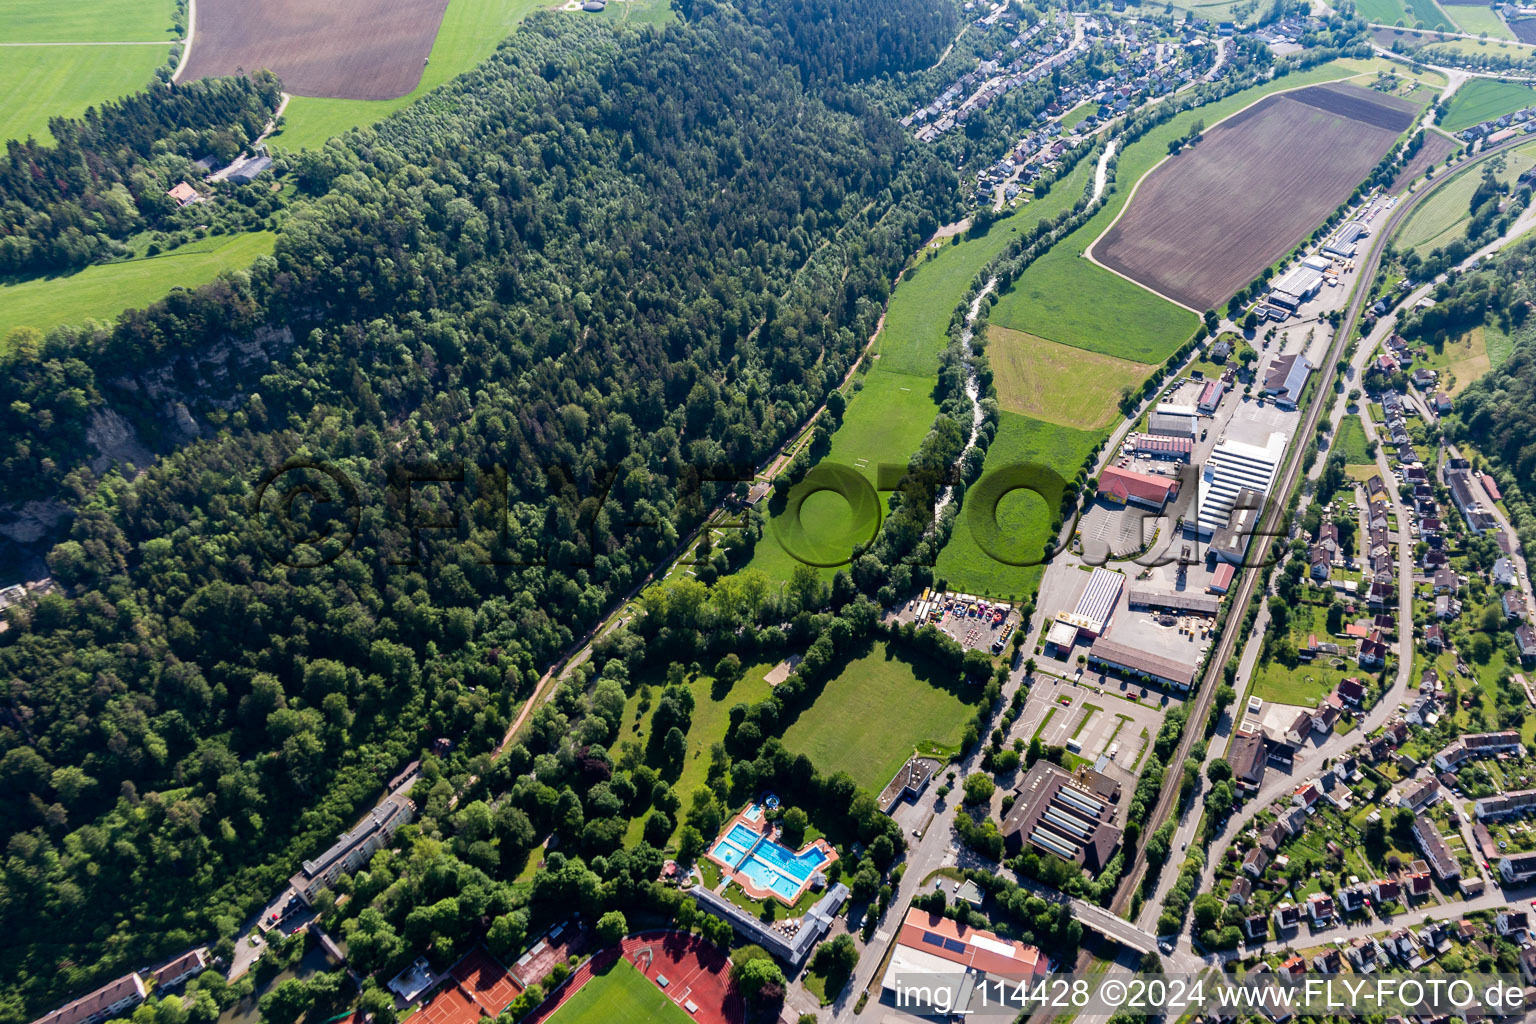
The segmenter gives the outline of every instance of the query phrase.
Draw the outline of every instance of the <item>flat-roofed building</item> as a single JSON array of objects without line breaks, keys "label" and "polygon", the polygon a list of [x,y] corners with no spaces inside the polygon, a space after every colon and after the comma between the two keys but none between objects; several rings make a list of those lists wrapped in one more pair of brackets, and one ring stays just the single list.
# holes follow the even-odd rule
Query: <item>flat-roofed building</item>
[{"label": "flat-roofed building", "polygon": [[1101,635],[1119,600],[1126,578],[1123,573],[1097,566],[1093,571],[1082,595],[1077,602],[1071,621],[1077,623],[1082,631],[1094,637]]},{"label": "flat-roofed building", "polygon": [[1246,489],[1262,497],[1267,495],[1274,482],[1286,445],[1285,435],[1279,431],[1271,433],[1264,447],[1227,439],[1216,444],[1202,471],[1197,516],[1197,529],[1204,538],[1229,525],[1233,509],[1238,506],[1238,495]]},{"label": "flat-roofed building", "polygon": [[1080,865],[1090,872],[1097,872],[1108,862],[1120,842],[1121,830],[1113,825],[1114,807],[1067,772],[1045,760],[1039,760],[1027,772],[1017,788],[1015,801],[1001,824],[1005,847],[1015,854],[1027,845]]},{"label": "flat-roofed building", "polygon": [[339,836],[336,843],[315,859],[304,861],[301,870],[290,879],[290,885],[306,904],[312,904],[319,892],[333,885],[341,875],[354,872],[368,861],[377,851],[385,846],[398,828],[413,818],[416,806],[406,797],[406,788],[388,794],[353,829]]},{"label": "flat-roofed building", "polygon": [[1133,587],[1128,590],[1128,604],[1133,608],[1138,607],[1162,609],[1180,612],[1190,612],[1209,615],[1214,615],[1220,607],[1220,598],[1210,594],[1187,591],[1174,591],[1156,590],[1144,587]]},{"label": "flat-roofed building", "polygon": [[1193,436],[1174,436],[1143,433],[1135,436],[1130,442],[1131,449],[1137,456],[1168,461],[1176,461],[1187,462],[1191,460],[1194,441]]}]

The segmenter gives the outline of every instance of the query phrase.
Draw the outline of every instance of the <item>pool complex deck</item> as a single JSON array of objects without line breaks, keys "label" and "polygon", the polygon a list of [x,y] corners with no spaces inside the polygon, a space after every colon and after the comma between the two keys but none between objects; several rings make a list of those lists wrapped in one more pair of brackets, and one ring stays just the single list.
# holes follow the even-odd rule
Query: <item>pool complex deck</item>
[{"label": "pool complex deck", "polygon": [[725,880],[735,882],[753,899],[772,897],[789,906],[795,905],[810,885],[815,874],[837,859],[837,852],[824,840],[818,838],[796,854],[770,837],[761,806],[752,805],[729,820],[707,854],[708,858],[720,866]]}]

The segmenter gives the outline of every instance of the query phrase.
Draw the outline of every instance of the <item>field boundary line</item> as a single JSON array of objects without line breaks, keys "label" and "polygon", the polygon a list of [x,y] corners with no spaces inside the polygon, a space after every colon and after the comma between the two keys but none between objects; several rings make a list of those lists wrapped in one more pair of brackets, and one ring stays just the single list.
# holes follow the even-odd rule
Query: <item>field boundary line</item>
[{"label": "field boundary line", "polygon": [[[1167,154],[1140,176],[1132,185],[1123,205],[1103,231],[1091,241],[1082,254],[1096,265],[1102,266],[1092,254],[1096,246],[1125,214],[1141,185],[1159,168],[1178,154]],[[1367,77],[1369,73],[1347,73],[1338,78],[1296,86],[1267,93],[1203,129],[1202,133],[1210,131],[1258,104],[1293,91],[1298,91],[1318,85],[1325,85]],[[1139,282],[1133,282],[1149,291],[1156,292]],[[1188,109],[1195,111],[1202,109],[1197,106]],[[1186,309],[1191,308],[1180,303],[1175,303]],[[1127,280],[1133,280],[1121,274]]]},{"label": "field boundary line", "polygon": [[29,42],[0,42],[0,47],[13,48],[42,47],[86,47],[95,46],[99,47],[118,46],[175,46],[181,41],[174,39],[164,40],[92,41],[73,41],[63,42],[51,41]]},{"label": "field boundary line", "polygon": [[188,62],[194,41],[195,29],[197,0],[188,0],[186,34],[177,66],[173,72],[171,78],[172,83],[178,82]]}]

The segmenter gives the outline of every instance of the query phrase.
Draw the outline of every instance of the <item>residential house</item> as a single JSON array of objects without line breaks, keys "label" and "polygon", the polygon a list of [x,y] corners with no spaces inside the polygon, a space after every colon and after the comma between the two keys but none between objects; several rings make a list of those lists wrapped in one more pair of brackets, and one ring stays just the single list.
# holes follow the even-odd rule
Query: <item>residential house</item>
[{"label": "residential house", "polygon": [[121,1015],[123,1011],[143,1001],[148,992],[140,976],[136,972],[122,976],[93,991],[54,1010],[38,1019],[34,1024],[96,1024]]},{"label": "residential house", "polygon": [[1375,940],[1367,936],[1353,940],[1344,953],[1353,965],[1356,972],[1364,974],[1373,973],[1385,960],[1385,954]]},{"label": "residential house", "polygon": [[1243,877],[1238,877],[1233,883],[1228,898],[1228,902],[1240,907],[1246,906],[1252,892],[1252,885],[1250,879]]},{"label": "residential house", "polygon": [[1536,877],[1536,851],[1507,855],[1499,861],[1499,873],[1505,884],[1523,884]]},{"label": "residential house", "polygon": [[1513,562],[1507,557],[1501,557],[1495,560],[1491,572],[1491,577],[1495,583],[1504,586],[1513,586],[1517,579],[1517,573]]},{"label": "residential house", "polygon": [[1284,902],[1273,908],[1272,917],[1278,932],[1282,933],[1288,930],[1296,928],[1299,924],[1301,919],[1301,910],[1291,902]]},{"label": "residential house", "polygon": [[1241,924],[1244,936],[1247,940],[1263,943],[1268,937],[1269,916],[1263,913],[1244,917]]},{"label": "residential house", "polygon": [[1500,910],[1495,917],[1495,928],[1498,934],[1502,936],[1516,935],[1529,931],[1529,916],[1527,910]]},{"label": "residential house", "polygon": [[1370,886],[1375,903],[1379,906],[1385,903],[1397,901],[1401,898],[1401,884],[1395,880],[1387,879],[1379,879],[1371,881]]},{"label": "residential house", "polygon": [[1255,879],[1261,878],[1270,862],[1270,856],[1261,847],[1255,846],[1245,856],[1242,863],[1243,871]]},{"label": "residential house", "polygon": [[180,956],[151,973],[157,992],[169,989],[194,976],[207,968],[209,960],[207,947],[200,947]]},{"label": "residential house", "polygon": [[1528,623],[1517,627],[1514,637],[1517,650],[1523,663],[1530,663],[1536,660],[1536,630]]},{"label": "residential house", "polygon": [[1324,927],[1332,921],[1335,911],[1335,906],[1333,898],[1323,893],[1317,893],[1307,899],[1307,908],[1314,928]]}]

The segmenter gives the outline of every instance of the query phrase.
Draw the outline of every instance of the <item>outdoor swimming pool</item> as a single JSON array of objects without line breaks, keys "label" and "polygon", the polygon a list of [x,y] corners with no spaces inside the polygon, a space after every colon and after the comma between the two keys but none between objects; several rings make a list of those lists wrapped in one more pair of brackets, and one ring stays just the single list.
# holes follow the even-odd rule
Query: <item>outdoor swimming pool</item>
[{"label": "outdoor swimming pool", "polygon": [[793,902],[805,888],[814,872],[828,861],[827,854],[818,846],[813,846],[798,855],[781,845],[763,837],[738,821],[717,842],[711,852],[714,858],[732,868],[759,890],[772,892],[787,902]]}]

